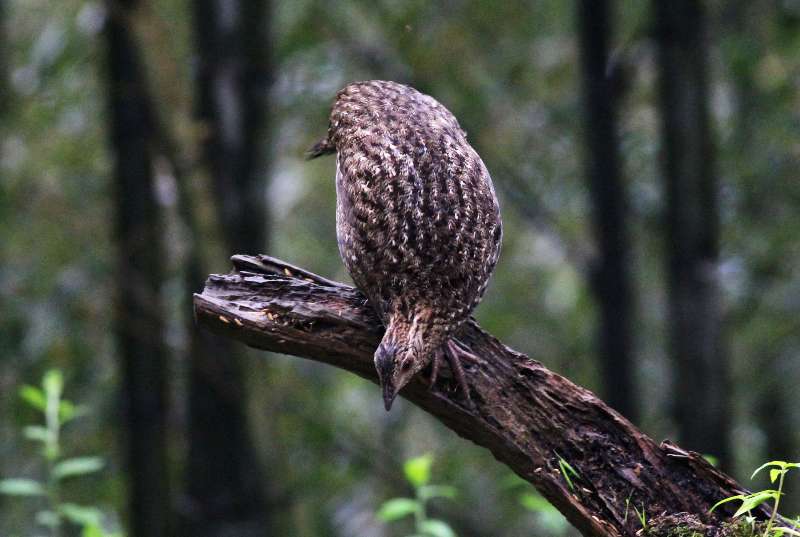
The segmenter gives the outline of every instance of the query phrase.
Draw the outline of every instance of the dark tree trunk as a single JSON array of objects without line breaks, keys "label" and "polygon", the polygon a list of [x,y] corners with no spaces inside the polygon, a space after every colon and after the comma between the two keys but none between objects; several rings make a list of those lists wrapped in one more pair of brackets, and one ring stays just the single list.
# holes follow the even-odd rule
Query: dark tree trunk
[{"label": "dark tree trunk", "polygon": [[111,144],[114,160],[115,231],[118,250],[116,280],[118,284],[115,326],[118,348],[122,366],[122,395],[127,424],[125,452],[130,486],[129,497],[130,535],[154,537],[168,537],[169,531],[170,497],[168,487],[166,423],[167,410],[166,393],[167,357],[162,335],[163,323],[160,295],[162,256],[160,216],[154,196],[154,178],[151,153],[149,148],[152,126],[149,122],[142,66],[124,18],[134,7],[134,2],[109,1],[105,33],[107,48],[107,67]]},{"label": "dark tree trunk", "polygon": [[13,108],[12,97],[9,86],[9,76],[10,72],[9,65],[9,56],[8,39],[6,33],[6,17],[7,13],[6,0],[0,0],[0,93],[3,97],[0,101],[0,116],[6,119],[7,113]]},{"label": "dark tree trunk", "polygon": [[[242,353],[227,341],[209,333],[192,334],[189,349],[190,354],[188,455],[186,467],[185,494],[181,501],[182,534],[188,537],[211,537],[233,535],[245,537],[265,534],[267,525],[266,502],[262,494],[261,471],[252,449],[247,426],[245,393],[241,364]],[[195,283],[196,270],[191,270],[187,276]]]},{"label": "dark tree trunk", "polygon": [[259,174],[259,151],[264,133],[264,102],[271,76],[269,41],[266,34],[268,19],[268,2],[260,0],[199,0],[194,3],[198,65],[198,114],[205,130],[204,145],[205,158],[211,171],[219,217],[227,248],[230,252],[255,251],[264,248],[266,232],[265,181]]},{"label": "dark tree trunk", "polygon": [[663,145],[663,169],[666,191],[667,254],[670,350],[674,364],[675,415],[682,443],[691,449],[716,456],[726,464],[729,460],[729,392],[728,371],[721,330],[721,304],[718,277],[719,233],[717,203],[717,184],[714,167],[714,147],[709,122],[705,13],[700,0],[675,0],[667,2],[655,0],[653,4],[656,14],[660,70],[660,86]]},{"label": "dark tree trunk", "polygon": [[612,81],[608,54],[612,18],[608,0],[580,0],[578,10],[585,122],[586,152],[586,174],[591,195],[593,224],[597,249],[596,258],[590,270],[591,287],[596,297],[599,313],[598,346],[605,401],[634,422],[638,416],[635,385],[635,370],[632,353],[631,313],[632,309],[632,288],[630,276],[628,239],[625,225],[626,195],[620,172],[616,112],[616,96]]},{"label": "dark tree trunk", "polygon": [[[532,484],[587,537],[635,537],[643,530],[631,507],[646,511],[649,533],[654,537],[672,535],[676,526],[713,537],[733,511],[727,506],[709,513],[711,505],[742,490],[741,486],[706,462],[701,456],[666,442],[658,445],[590,392],[545,369],[541,364],[509,348],[470,321],[456,335],[476,357],[464,365],[474,405],[466,404],[452,377],[443,377],[432,390],[424,379],[417,377],[400,394],[463,437],[491,450],[496,458]],[[211,275],[202,294],[195,296],[195,311],[199,324],[255,347],[309,358],[337,366],[378,383],[372,356],[384,329],[360,292],[269,257],[234,256],[235,271],[228,275]],[[564,477],[562,459],[578,473],[571,485]],[[381,406],[378,389],[373,404]],[[768,515],[758,507],[757,518]]]},{"label": "dark tree trunk", "polygon": [[[266,32],[268,3],[260,0],[198,0],[194,5],[198,65],[197,80],[197,113],[204,127],[203,157],[211,178],[226,250],[257,252],[265,247],[267,216],[265,201],[265,179],[259,175],[259,149],[264,129],[264,100],[271,72],[268,57]],[[246,407],[243,353],[226,340],[192,329],[190,349],[189,408],[189,452],[186,470],[186,490],[182,532],[186,536],[263,535],[268,522],[259,465],[250,440]],[[187,273],[190,289],[202,287],[202,269],[199,252],[202,242],[195,229],[194,246]]]}]

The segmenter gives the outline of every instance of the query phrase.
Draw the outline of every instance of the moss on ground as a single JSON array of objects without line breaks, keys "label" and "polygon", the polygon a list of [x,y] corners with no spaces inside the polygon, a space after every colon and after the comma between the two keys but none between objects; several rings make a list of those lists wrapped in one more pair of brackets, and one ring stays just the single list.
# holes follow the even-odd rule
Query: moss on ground
[{"label": "moss on ground", "polygon": [[697,516],[683,513],[672,515],[666,515],[653,519],[646,530],[641,533],[644,537],[761,537],[767,523],[760,521],[751,524],[742,519],[725,523],[720,527],[710,526],[701,522]]}]

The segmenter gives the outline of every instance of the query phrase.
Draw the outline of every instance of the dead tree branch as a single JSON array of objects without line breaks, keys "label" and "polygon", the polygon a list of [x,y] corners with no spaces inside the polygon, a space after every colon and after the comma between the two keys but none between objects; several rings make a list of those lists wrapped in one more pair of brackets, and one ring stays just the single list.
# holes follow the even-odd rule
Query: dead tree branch
[{"label": "dead tree branch", "polygon": [[[670,442],[656,443],[587,390],[544,368],[540,363],[509,348],[471,321],[456,335],[479,359],[465,365],[475,407],[466,404],[450,378],[444,377],[430,390],[422,378],[411,382],[400,395],[431,414],[461,436],[489,449],[495,457],[536,487],[584,536],[634,536],[642,528],[631,506],[646,512],[649,526],[658,528],[658,520],[675,521],[677,512],[708,530],[705,535],[717,535],[717,529],[730,513],[723,510],[709,515],[709,508],[719,500],[745,490],[732,479],[717,470],[696,453],[684,451]],[[197,323],[218,333],[246,343],[252,347],[305,357],[344,369],[377,383],[372,357],[384,329],[358,290],[266,256],[233,256],[235,270],[227,275],[210,275],[203,293],[194,296]],[[568,484],[558,467],[562,458],[580,474]]]}]

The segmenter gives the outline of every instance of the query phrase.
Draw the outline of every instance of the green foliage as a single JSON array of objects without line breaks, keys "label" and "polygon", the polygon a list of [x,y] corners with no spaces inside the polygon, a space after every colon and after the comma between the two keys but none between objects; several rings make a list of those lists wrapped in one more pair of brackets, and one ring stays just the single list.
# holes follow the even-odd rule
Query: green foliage
[{"label": "green foliage", "polygon": [[719,501],[710,509],[711,513],[720,506],[735,501],[742,502],[737,510],[733,515],[733,519],[746,515],[745,521],[754,528],[755,518],[751,515],[751,511],[760,505],[768,501],[773,500],[771,515],[760,537],[779,537],[783,535],[795,535],[800,536],[800,532],[797,528],[779,527],[773,527],[779,512],[780,501],[784,493],[785,476],[792,469],[800,468],[800,463],[791,463],[783,461],[771,461],[762,465],[753,472],[751,479],[763,470],[770,468],[769,477],[771,483],[779,482],[777,488],[758,491],[746,495],[742,494],[729,497]]},{"label": "green foliage", "polygon": [[385,502],[378,511],[376,516],[382,521],[387,522],[391,522],[405,517],[409,515],[416,514],[421,504],[417,500],[408,498],[394,498]]},{"label": "green foliage", "polygon": [[62,372],[50,369],[44,376],[40,387],[25,385],[19,391],[20,398],[31,407],[43,415],[44,425],[31,425],[24,427],[23,434],[29,440],[38,444],[46,479],[40,480],[28,478],[11,478],[0,480],[0,495],[26,497],[42,497],[46,506],[35,514],[36,523],[49,529],[51,534],[57,537],[66,521],[82,528],[82,537],[121,537],[120,533],[106,533],[102,525],[102,512],[96,507],[79,505],[61,500],[61,484],[65,479],[84,476],[100,471],[105,465],[100,457],[84,457],[62,458],[60,438],[63,426],[81,413],[75,405],[62,398],[64,385]]},{"label": "green foliage", "polygon": [[642,529],[647,530],[648,527],[646,511],[643,504],[641,508],[641,512],[635,505],[632,507],[641,525]]},{"label": "green foliage", "polygon": [[576,470],[562,457],[557,453],[555,454],[558,458],[559,469],[563,478],[564,478],[568,485],[570,490],[574,491],[573,479],[579,479],[580,476]]},{"label": "green foliage", "polygon": [[432,465],[433,459],[429,453],[424,455],[410,459],[404,463],[404,472],[407,480],[416,488],[420,487],[427,484],[430,478],[430,470]]},{"label": "green foliage", "polygon": [[78,458],[74,458],[61,461],[53,467],[53,476],[57,479],[63,479],[69,477],[83,475],[99,471],[103,468],[104,464],[103,460],[97,457],[82,457]]},{"label": "green foliage", "polygon": [[635,513],[638,519],[643,530],[647,530],[648,528],[646,511],[644,505],[641,506],[641,510],[634,505],[631,500],[633,494],[633,490],[625,500],[625,511],[623,521],[623,523],[626,523],[631,510]]},{"label": "green foliage", "polygon": [[544,498],[535,491],[522,493],[519,497],[519,503],[527,510],[536,514],[537,524],[545,530],[547,535],[556,535],[563,534],[570,526],[565,517]]},{"label": "green foliage", "polygon": [[19,478],[15,479],[7,479],[0,481],[0,494],[15,496],[42,496],[46,494],[45,488],[37,481],[30,479]]},{"label": "green foliage", "polygon": [[543,497],[526,481],[515,474],[511,474],[503,480],[503,487],[509,489],[516,490],[520,488],[525,490],[517,496],[518,503],[528,511],[534,514],[537,525],[541,527],[544,533],[549,536],[563,535],[570,527],[569,523],[563,515]]},{"label": "green foliage", "polygon": [[407,460],[404,465],[404,473],[407,480],[415,490],[415,498],[400,497],[391,499],[383,503],[376,514],[377,518],[384,522],[393,522],[413,515],[415,527],[414,533],[406,537],[456,537],[454,530],[445,521],[428,518],[426,507],[430,500],[436,498],[443,498],[454,499],[457,492],[455,488],[447,485],[430,485],[431,469],[433,462],[433,457],[430,453]]}]

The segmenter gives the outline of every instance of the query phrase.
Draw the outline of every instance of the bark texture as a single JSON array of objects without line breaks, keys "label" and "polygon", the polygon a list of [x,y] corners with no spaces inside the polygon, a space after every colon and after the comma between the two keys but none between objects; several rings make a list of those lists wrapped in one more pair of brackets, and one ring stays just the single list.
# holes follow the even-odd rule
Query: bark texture
[{"label": "bark texture", "polygon": [[[507,347],[470,320],[456,336],[476,355],[477,361],[465,363],[474,408],[464,401],[447,371],[440,372],[440,381],[431,390],[419,376],[400,395],[431,414],[461,436],[492,451],[495,457],[536,487],[584,536],[634,536],[642,527],[627,505],[643,508],[654,525],[662,514],[689,513],[713,530],[731,513],[721,509],[710,515],[707,510],[720,499],[744,491],[734,480],[709,465],[703,458],[667,442],[659,445],[589,391],[546,369],[540,363]],[[196,321],[202,326],[257,348],[299,356],[334,365],[377,383],[372,356],[384,330],[360,290],[334,282],[270,257],[233,256],[235,270],[227,275],[210,275],[204,291],[194,297]],[[562,458],[580,474],[571,488],[558,469]],[[382,404],[376,389],[375,405]]]}]

